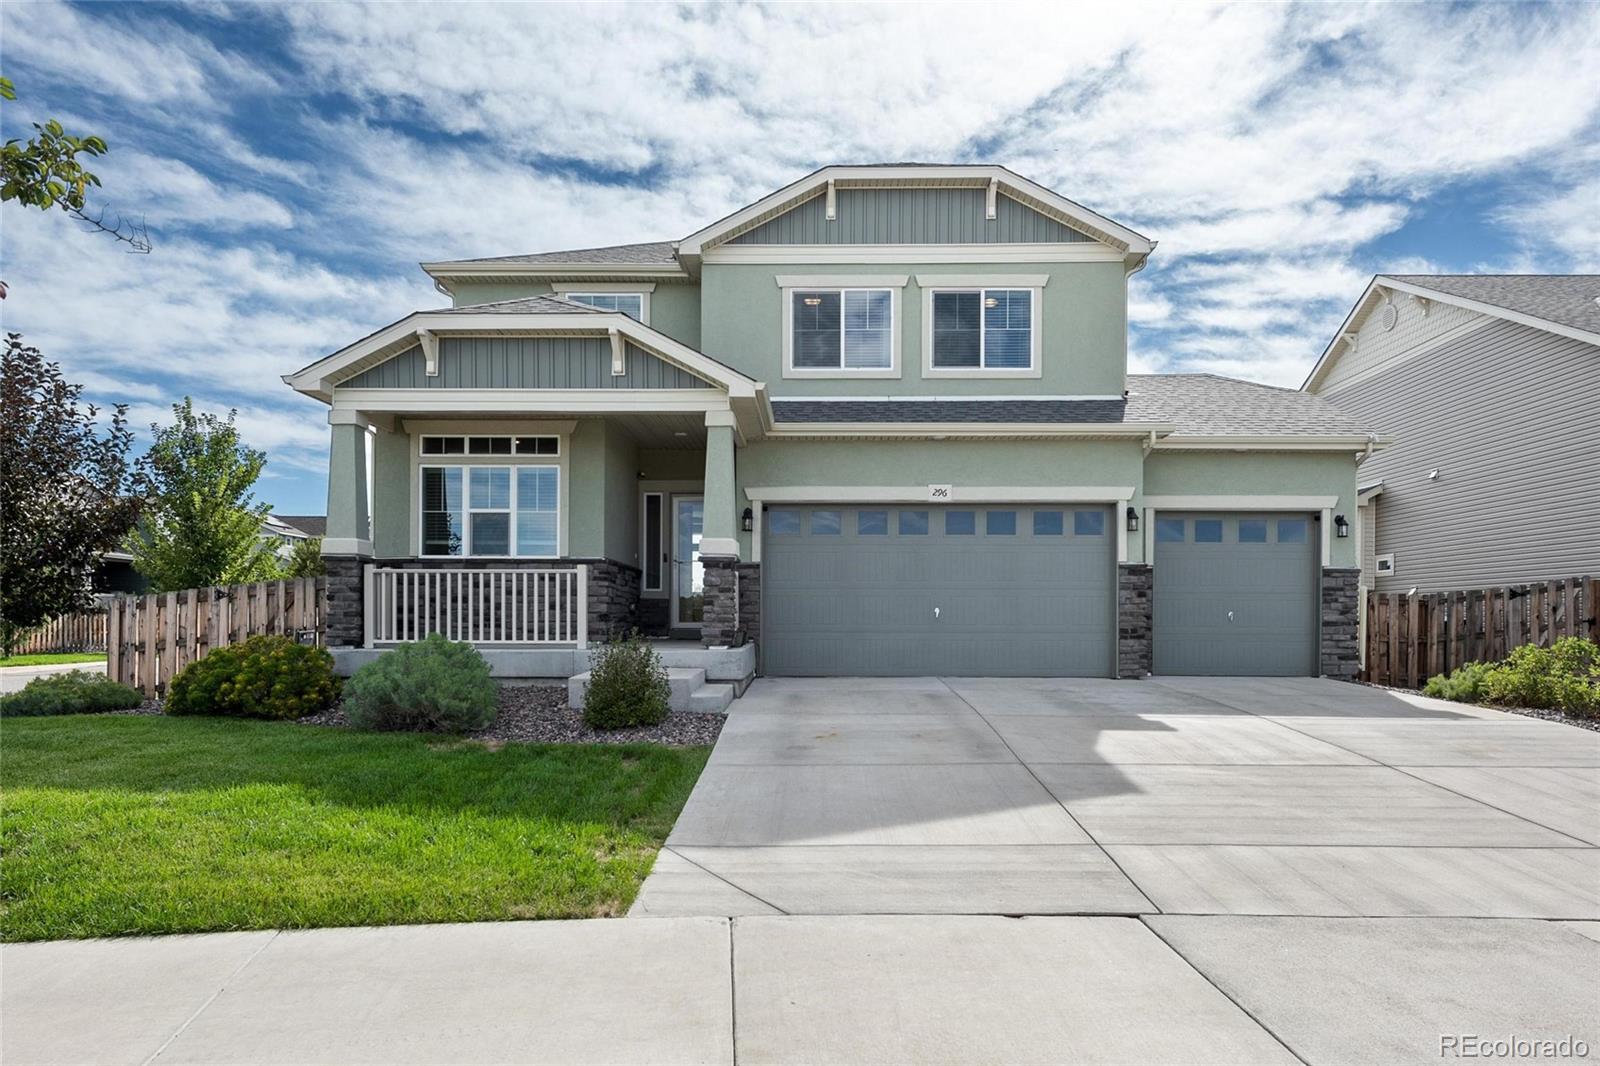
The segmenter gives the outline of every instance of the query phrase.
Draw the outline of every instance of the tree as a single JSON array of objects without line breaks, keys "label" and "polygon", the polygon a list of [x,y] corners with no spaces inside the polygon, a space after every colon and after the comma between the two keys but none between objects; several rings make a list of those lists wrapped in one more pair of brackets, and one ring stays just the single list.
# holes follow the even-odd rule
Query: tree
[{"label": "tree", "polygon": [[[13,138],[0,147],[0,201],[13,201],[46,211],[58,208],[73,218],[130,245],[133,251],[148,253],[152,248],[144,222],[131,223],[120,217],[108,224],[104,209],[91,213],[87,207],[88,190],[102,186],[98,176],[85,168],[79,157],[102,157],[110,150],[104,139],[93,135],[80,137],[67,133],[58,121],[51,119],[43,124],[33,123],[36,135],[24,144]],[[0,99],[14,101],[16,96],[12,82],[0,76]]]},{"label": "tree", "polygon": [[242,445],[235,423],[236,411],[230,411],[225,421],[212,414],[196,414],[189,396],[180,404],[173,404],[174,424],[164,427],[153,424],[154,442],[139,466],[147,491],[143,518],[126,540],[136,570],[150,580],[155,592],[274,579],[280,570],[273,543],[259,535],[271,506],[255,501],[251,491],[266,462],[266,454]]},{"label": "tree", "polygon": [[288,559],[283,565],[282,576],[286,578],[314,577],[326,575],[326,568],[321,553],[322,538],[317,536],[295,541]]},{"label": "tree", "polygon": [[125,423],[126,407],[118,404],[104,433],[97,420],[98,408],[78,402],[84,387],[64,381],[58,365],[44,360],[39,350],[23,344],[21,334],[11,333],[0,361],[0,542],[0,641],[9,656],[25,631],[47,620],[92,606],[91,579],[102,554],[114,549],[135,521],[138,505],[131,490],[128,454],[133,435]]}]

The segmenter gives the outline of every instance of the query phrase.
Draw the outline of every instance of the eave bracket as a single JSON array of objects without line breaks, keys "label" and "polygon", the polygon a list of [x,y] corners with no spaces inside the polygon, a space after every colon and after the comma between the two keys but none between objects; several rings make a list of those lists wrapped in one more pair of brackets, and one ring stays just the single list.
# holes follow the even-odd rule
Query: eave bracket
[{"label": "eave bracket", "polygon": [[425,357],[425,376],[434,377],[439,375],[438,341],[437,335],[428,330],[417,330],[417,338]]}]

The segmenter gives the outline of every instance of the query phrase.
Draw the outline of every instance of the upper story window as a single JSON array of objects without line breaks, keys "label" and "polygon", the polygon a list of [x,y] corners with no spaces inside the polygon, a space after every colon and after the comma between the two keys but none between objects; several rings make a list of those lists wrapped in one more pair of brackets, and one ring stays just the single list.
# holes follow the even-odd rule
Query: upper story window
[{"label": "upper story window", "polygon": [[894,366],[893,337],[894,298],[892,289],[797,289],[790,292],[791,325],[789,369],[799,371],[887,371]]},{"label": "upper story window", "polygon": [[644,293],[591,293],[569,292],[564,294],[564,299],[601,310],[620,312],[640,322],[645,322],[646,301]]},{"label": "upper story window", "polygon": [[1031,370],[1035,365],[1033,314],[1034,292],[1027,289],[935,290],[932,295],[932,368],[936,370]]}]

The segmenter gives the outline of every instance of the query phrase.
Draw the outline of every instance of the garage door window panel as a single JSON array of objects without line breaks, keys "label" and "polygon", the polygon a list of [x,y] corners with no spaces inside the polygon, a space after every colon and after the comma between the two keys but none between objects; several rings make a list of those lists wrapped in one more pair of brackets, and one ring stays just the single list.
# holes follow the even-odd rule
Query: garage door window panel
[{"label": "garage door window panel", "polygon": [[1076,511],[1074,515],[1074,535],[1081,537],[1099,537],[1104,535],[1106,517],[1104,511]]},{"label": "garage door window panel", "polygon": [[976,513],[972,511],[947,511],[945,515],[945,531],[947,535],[964,536],[976,534]]},{"label": "garage door window panel", "polygon": [[863,536],[886,536],[888,532],[888,512],[883,510],[864,510],[857,512],[857,534]]},{"label": "garage door window panel", "polygon": [[800,531],[800,512],[793,510],[773,510],[768,512],[768,531],[772,534],[778,536],[798,535]]},{"label": "garage door window panel", "polygon": [[929,511],[909,511],[903,510],[898,513],[898,533],[903,536],[916,536],[927,535],[929,531]]},{"label": "garage door window panel", "polygon": [[1014,536],[1017,531],[1017,516],[1016,511],[987,511],[986,516],[985,527],[987,535],[994,536]]}]

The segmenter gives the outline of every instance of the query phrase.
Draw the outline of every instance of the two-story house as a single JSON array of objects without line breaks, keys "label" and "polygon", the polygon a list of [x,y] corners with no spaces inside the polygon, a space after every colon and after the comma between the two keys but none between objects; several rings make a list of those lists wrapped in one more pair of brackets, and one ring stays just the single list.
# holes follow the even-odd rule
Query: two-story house
[{"label": "two-story house", "polygon": [[1156,247],[1150,239],[999,166],[829,166],[677,241],[422,264],[454,306],[408,315],[285,379],[330,406],[332,428],[327,536],[333,644],[376,648],[437,630],[487,647],[500,674],[570,673],[580,643],[633,627],[737,651],[743,669],[786,675],[935,675],[1354,674],[1357,558],[1349,533],[1359,463],[1375,443],[1361,425],[1314,395],[1203,374],[1127,374],[1127,283]]}]

